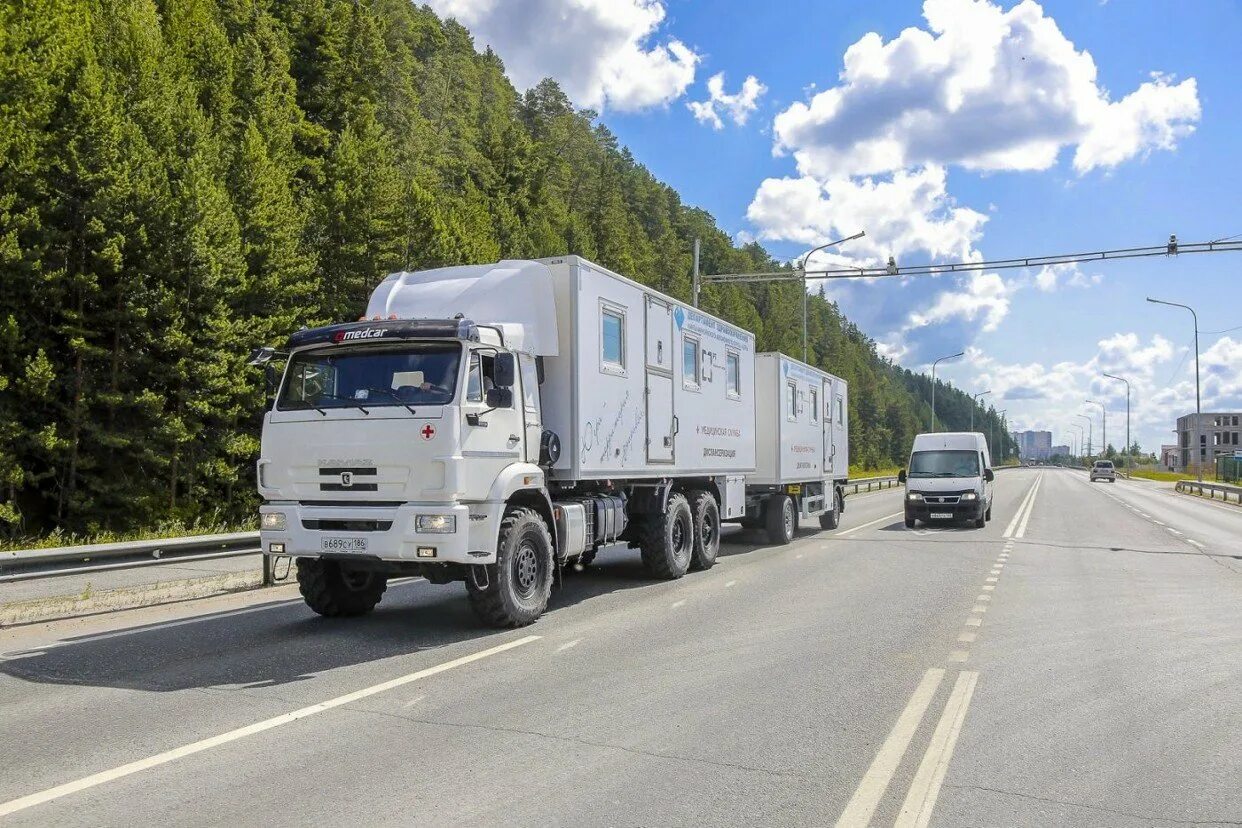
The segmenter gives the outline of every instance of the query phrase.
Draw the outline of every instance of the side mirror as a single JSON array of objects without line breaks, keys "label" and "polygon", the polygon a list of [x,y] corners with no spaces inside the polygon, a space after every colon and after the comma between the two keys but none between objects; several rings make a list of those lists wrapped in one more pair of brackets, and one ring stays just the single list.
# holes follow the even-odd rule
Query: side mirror
[{"label": "side mirror", "polygon": [[995,475],[993,469],[987,467],[984,471],[984,477],[987,482],[991,482],[995,480]]},{"label": "side mirror", "polygon": [[500,353],[495,357],[493,371],[493,380],[496,386],[502,388],[510,388],[516,383],[516,359],[513,353]]},{"label": "side mirror", "polygon": [[275,394],[279,387],[280,379],[279,374],[273,365],[268,363],[264,365],[264,372],[266,391],[269,396]]},{"label": "side mirror", "polygon": [[513,408],[513,393],[511,388],[506,388],[494,387],[487,391],[485,400],[486,404],[489,408],[498,409]]},{"label": "side mirror", "polygon": [[897,477],[898,483],[903,484],[907,482],[907,476],[905,468],[899,470]]}]

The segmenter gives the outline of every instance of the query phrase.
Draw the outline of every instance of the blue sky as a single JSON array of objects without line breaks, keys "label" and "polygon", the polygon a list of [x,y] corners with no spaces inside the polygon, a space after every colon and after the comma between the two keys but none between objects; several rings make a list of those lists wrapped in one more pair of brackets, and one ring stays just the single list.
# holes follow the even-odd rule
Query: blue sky
[{"label": "blue sky", "polygon": [[[659,0],[435,0],[431,6],[468,26],[479,44],[493,44],[519,88],[555,76],[579,105],[591,106],[643,163],[741,240],[757,238],[778,257],[796,258],[819,240],[866,229],[867,239],[843,248],[833,260],[872,264],[895,252],[900,263],[1023,256],[1159,244],[1174,232],[1185,242],[1241,235],[1239,144],[1242,7],[1236,0],[1200,0],[1176,5],[1148,0],[1051,0],[1039,4],[966,0],[852,3]],[[1144,303],[1148,294],[1196,305],[1204,332],[1242,327],[1242,255],[1224,254],[1087,265],[1061,272],[1000,271],[982,276],[833,284],[829,289],[845,311],[900,364],[919,369],[936,356],[966,349],[968,358],[941,368],[942,375],[971,392],[989,390],[1016,427],[1050,429],[1061,443],[1087,397],[1108,403],[1110,442],[1122,442],[1125,388],[1098,376],[1103,370],[1132,379],[1134,436],[1149,450],[1171,440],[1173,418],[1194,408],[1190,314]],[[1242,408],[1242,330],[1201,336],[1205,408]],[[576,48],[548,47],[549,30]]]}]

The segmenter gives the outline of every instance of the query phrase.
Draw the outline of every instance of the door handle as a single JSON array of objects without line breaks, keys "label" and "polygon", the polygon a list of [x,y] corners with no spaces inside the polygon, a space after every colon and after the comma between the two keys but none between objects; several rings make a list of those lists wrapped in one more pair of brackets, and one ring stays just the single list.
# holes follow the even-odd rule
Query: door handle
[{"label": "door handle", "polygon": [[509,439],[509,442],[518,442],[520,438],[515,434],[511,434],[508,439]]},{"label": "door handle", "polygon": [[673,421],[673,428],[672,435],[675,436],[679,433],[679,418],[674,414]]}]

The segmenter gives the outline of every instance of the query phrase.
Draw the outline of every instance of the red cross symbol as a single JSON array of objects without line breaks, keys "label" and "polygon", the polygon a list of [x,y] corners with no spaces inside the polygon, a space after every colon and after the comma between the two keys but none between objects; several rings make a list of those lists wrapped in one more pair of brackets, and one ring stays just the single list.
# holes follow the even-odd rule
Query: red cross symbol
[{"label": "red cross symbol", "polygon": [[430,424],[426,424],[420,431],[421,434],[424,440],[429,440],[433,438],[437,430]]}]

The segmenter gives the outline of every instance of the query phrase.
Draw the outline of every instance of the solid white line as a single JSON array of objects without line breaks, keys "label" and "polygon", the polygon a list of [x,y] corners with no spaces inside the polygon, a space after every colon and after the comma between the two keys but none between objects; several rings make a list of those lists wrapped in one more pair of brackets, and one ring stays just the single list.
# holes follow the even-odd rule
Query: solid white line
[{"label": "solid white line", "polygon": [[894,828],[925,828],[929,823],[942,785],[978,679],[978,672],[962,671],[958,676],[945,708],[898,816]]},{"label": "solid white line", "polygon": [[1028,502],[1025,514],[1014,535],[1015,538],[1023,538],[1029,521],[1032,514],[1037,494],[1042,482],[1043,476],[1042,473],[1033,486],[1031,496]]},{"label": "solid white line", "polygon": [[[1019,522],[1024,511],[1034,495],[1035,490],[1043,476],[1041,474],[1034,482],[1021,502],[1013,517],[1002,535],[1003,538],[1011,538]],[[1006,545],[1012,546],[1012,543]]]},{"label": "solid white line", "polygon": [[353,692],[177,748],[0,804],[0,818],[44,803],[143,771],[265,731],[385,692],[405,685],[500,653],[539,640],[540,636],[531,635]]},{"label": "solid white line", "polygon": [[901,512],[886,516],[847,530],[838,533],[837,537],[845,536],[880,523],[904,516],[904,512]]},{"label": "solid white line", "polygon": [[837,828],[850,828],[867,825],[888,787],[944,676],[944,669],[935,668],[927,670],[872,762],[847,805],[836,823]]}]

